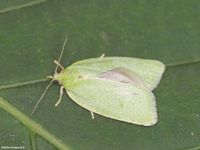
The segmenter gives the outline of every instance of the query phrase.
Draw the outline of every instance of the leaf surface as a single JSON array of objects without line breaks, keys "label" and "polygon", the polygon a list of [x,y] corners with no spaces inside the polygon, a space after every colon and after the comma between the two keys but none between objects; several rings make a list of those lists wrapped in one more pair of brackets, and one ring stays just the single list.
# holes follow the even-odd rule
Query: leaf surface
[{"label": "leaf surface", "polygon": [[[11,105],[0,105],[0,146],[25,146],[26,149],[42,149],[46,150],[53,149],[91,150],[95,149],[120,150],[132,149],[143,150],[156,149],[160,150],[191,149],[189,148],[198,149],[200,145],[199,141],[200,137],[200,69],[200,20],[199,16],[200,2],[192,0],[188,1],[155,1],[142,0],[138,1],[116,1],[112,0],[108,1],[104,0],[100,1],[94,0],[79,1],[65,0],[33,0],[28,2],[24,0],[15,1],[11,0],[1,0],[0,12],[0,89],[1,103],[5,101]],[[55,84],[50,89],[45,98],[39,106],[34,115],[29,116],[35,104],[48,83],[45,77],[52,74],[55,67],[53,60],[58,58],[66,33],[70,36],[61,63],[65,66],[82,59],[97,57],[104,53],[108,56],[120,56],[137,57],[151,59],[157,59],[163,62],[166,66],[166,70],[160,84],[155,90],[159,119],[157,124],[152,127],[144,127],[125,123],[96,115],[94,120],[92,120],[89,112],[76,104],[66,94],[59,106],[55,108],[54,105],[58,99],[59,95],[59,86]],[[48,134],[53,135],[53,140],[64,143],[65,147],[61,148],[39,132],[39,128],[31,131],[31,127],[35,122],[45,130]],[[23,115],[15,116],[9,108],[14,108]],[[23,114],[32,121],[28,125],[24,122]]]}]

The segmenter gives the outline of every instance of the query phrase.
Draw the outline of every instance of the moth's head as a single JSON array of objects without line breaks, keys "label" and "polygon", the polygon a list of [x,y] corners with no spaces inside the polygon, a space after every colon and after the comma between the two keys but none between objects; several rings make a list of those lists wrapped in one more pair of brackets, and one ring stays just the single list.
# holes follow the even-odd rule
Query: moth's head
[{"label": "moth's head", "polygon": [[[53,75],[47,76],[48,79],[52,79],[52,81],[59,81],[57,82],[61,85],[62,84],[63,76],[64,68],[58,61],[54,60],[54,63],[57,65],[55,69],[55,73]],[[58,71],[58,67],[62,68],[60,69],[62,70]]]},{"label": "moth's head", "polygon": [[47,76],[48,79],[52,79],[53,81],[57,81],[61,86],[63,79],[63,73],[61,72],[59,73],[54,73],[53,76]]}]

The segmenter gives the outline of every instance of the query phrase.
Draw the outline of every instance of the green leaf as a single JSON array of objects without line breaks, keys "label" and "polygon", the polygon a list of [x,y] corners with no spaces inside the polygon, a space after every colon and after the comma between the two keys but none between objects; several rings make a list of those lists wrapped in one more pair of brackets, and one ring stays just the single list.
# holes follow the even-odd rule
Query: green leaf
[{"label": "green leaf", "polygon": [[[67,0],[63,1],[49,0],[34,0],[30,1],[20,0],[16,1],[10,0],[2,0],[0,8],[0,67],[1,71],[0,76],[0,96],[5,99],[0,98],[0,143],[1,149],[5,146],[22,146],[26,149],[54,149],[91,150],[95,149],[124,150],[128,149],[147,150],[152,149],[157,150],[196,149],[200,149],[200,103],[199,99],[200,95],[199,88],[200,90],[200,21],[199,17],[200,2],[194,0],[186,1],[172,0],[166,1],[146,0],[130,1],[99,0],[73,1]],[[166,65],[166,70],[159,86],[154,92],[156,97],[159,119],[157,124],[152,127],[145,127],[126,123],[106,118],[96,114],[94,120],[92,120],[89,112],[72,101],[66,94],[58,107],[53,107],[59,96],[59,85],[52,86],[34,114],[31,116],[30,114],[38,99],[48,83],[46,76],[53,74],[55,66],[52,61],[58,58],[66,33],[68,33],[68,43],[61,62],[65,67],[76,61],[88,58],[97,57],[104,53],[108,56],[121,56],[138,57],[162,60]],[[58,147],[59,143],[64,147]]]}]

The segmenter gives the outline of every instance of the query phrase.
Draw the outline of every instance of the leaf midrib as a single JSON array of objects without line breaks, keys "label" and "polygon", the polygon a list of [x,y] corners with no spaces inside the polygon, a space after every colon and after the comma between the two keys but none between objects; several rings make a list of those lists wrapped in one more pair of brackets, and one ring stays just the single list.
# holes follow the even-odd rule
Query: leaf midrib
[{"label": "leaf midrib", "polygon": [[[12,88],[16,88],[17,87],[29,85],[33,84],[40,83],[48,81],[48,79],[46,78],[39,78],[41,79],[36,79],[27,81],[23,81],[15,83],[10,84],[0,85],[0,90]],[[191,65],[195,64],[200,63],[200,60],[196,59],[198,60],[188,61],[183,61],[178,63],[174,63],[168,64],[167,63],[166,68],[171,68],[181,66],[187,65]]]},{"label": "leaf midrib", "polygon": [[[61,139],[59,139],[52,134],[46,130],[39,124],[23,113],[19,111],[19,110],[2,98],[0,96],[0,108],[7,112],[13,116],[28,128],[30,131],[29,133],[33,132],[39,135],[51,143],[56,147],[59,149],[65,150],[69,150],[70,148],[64,143],[63,143]],[[33,136],[31,139],[32,140],[35,140]],[[35,147],[33,144],[32,147]],[[36,141],[33,141],[32,145],[33,143]]]}]

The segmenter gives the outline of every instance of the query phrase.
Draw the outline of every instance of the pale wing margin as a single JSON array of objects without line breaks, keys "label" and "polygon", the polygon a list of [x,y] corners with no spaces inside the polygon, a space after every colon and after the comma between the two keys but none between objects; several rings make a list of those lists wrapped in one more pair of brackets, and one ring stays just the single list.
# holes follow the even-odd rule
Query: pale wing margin
[{"label": "pale wing margin", "polygon": [[155,98],[151,91],[141,87],[136,84],[131,84],[121,83],[114,81],[101,78],[95,78],[91,79],[80,81],[71,89],[67,91],[68,95],[78,104],[88,110],[107,117],[118,120],[136,124],[147,126],[151,126],[157,122],[157,116]]},{"label": "pale wing margin", "polygon": [[71,65],[74,66],[79,66],[82,68],[87,68],[93,70],[95,70],[94,69],[100,73],[107,71],[112,69],[121,67],[126,68],[134,72],[140,76],[142,80],[146,83],[151,91],[156,88],[160,81],[162,76],[165,69],[165,65],[161,62],[156,60],[146,59],[130,57],[102,57],[104,58],[98,57],[100,58],[92,58],[79,61]]}]

